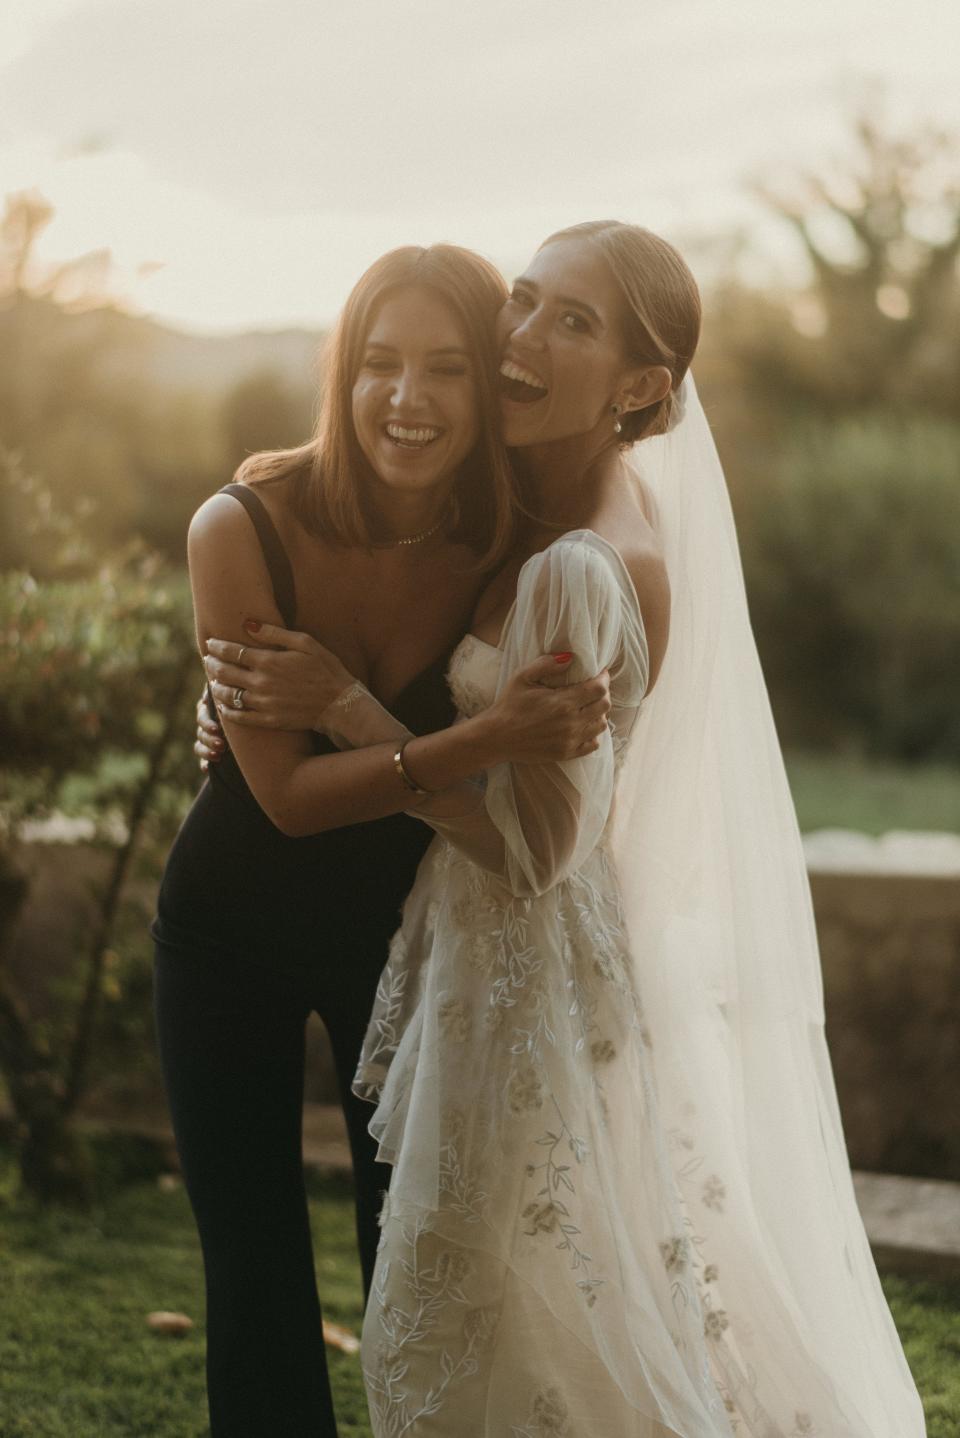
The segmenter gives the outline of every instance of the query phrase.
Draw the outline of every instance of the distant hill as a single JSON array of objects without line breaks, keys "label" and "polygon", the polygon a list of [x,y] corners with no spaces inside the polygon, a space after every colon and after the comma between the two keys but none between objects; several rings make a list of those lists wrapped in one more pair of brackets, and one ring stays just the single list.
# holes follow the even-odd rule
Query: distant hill
[{"label": "distant hill", "polygon": [[240,378],[269,369],[292,388],[314,387],[317,356],[325,337],[324,332],[295,329],[247,332],[228,336],[198,336],[184,333],[149,319],[107,307],[71,313],[43,298],[28,298],[0,310],[0,353],[16,353],[14,332],[18,323],[31,332],[31,359],[38,360],[38,336],[61,352],[67,348],[92,363],[105,378],[116,377],[145,388],[191,389],[215,398],[230,389]]}]

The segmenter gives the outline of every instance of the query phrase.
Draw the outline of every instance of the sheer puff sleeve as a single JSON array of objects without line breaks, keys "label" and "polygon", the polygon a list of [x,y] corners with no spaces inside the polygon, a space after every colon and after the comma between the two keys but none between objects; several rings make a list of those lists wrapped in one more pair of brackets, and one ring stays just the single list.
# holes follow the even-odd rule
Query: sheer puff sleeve
[{"label": "sheer puff sleeve", "polygon": [[519,578],[516,607],[504,637],[499,693],[513,673],[547,652],[572,652],[575,657],[562,682],[574,683],[606,669],[610,670],[612,709],[608,728],[597,751],[580,759],[541,765],[500,765],[489,772],[483,813],[501,840],[494,870],[514,895],[529,896],[543,893],[580,868],[602,839],[612,806],[617,752],[625,742],[646,688],[648,669],[646,638],[633,584],[618,551],[591,531],[578,531],[565,536],[526,562]]}]

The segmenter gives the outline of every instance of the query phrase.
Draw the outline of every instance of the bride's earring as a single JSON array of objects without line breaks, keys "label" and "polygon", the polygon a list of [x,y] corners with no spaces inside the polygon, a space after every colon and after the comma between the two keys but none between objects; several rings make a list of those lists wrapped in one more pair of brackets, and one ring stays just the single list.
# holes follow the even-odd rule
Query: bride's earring
[{"label": "bride's earring", "polygon": [[619,435],[622,430],[622,425],[619,417],[623,412],[623,406],[618,403],[614,403],[611,407],[615,420],[613,428],[615,434]]}]

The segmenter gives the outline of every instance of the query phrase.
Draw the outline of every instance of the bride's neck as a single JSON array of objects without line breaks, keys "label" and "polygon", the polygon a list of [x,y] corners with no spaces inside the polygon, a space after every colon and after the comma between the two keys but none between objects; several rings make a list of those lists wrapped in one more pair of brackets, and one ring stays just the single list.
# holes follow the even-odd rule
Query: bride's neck
[{"label": "bride's neck", "polygon": [[598,508],[619,467],[619,450],[608,441],[598,442],[594,436],[588,434],[523,449],[523,461],[526,477],[525,509],[544,530],[582,528]]}]

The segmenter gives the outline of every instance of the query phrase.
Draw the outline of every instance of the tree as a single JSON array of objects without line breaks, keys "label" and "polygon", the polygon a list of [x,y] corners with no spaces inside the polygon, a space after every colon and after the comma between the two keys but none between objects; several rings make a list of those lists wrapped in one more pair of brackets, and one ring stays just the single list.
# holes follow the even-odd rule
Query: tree
[{"label": "tree", "polygon": [[757,186],[761,198],[790,226],[802,245],[812,276],[811,288],[794,303],[795,333],[788,343],[761,343],[753,357],[756,373],[835,412],[871,405],[919,408],[944,417],[960,417],[960,347],[956,340],[960,320],[960,140],[928,125],[907,134],[893,134],[873,108],[855,118],[853,153],[848,163],[826,173],[800,175],[793,182]]},{"label": "tree", "polygon": [[238,380],[227,394],[223,403],[222,416],[227,457],[231,467],[235,468],[250,454],[263,450],[291,448],[303,442],[311,430],[309,396],[294,390],[274,369],[260,369]]}]

